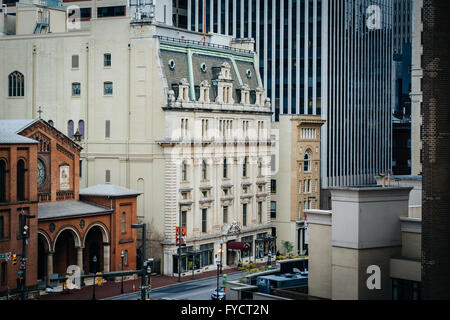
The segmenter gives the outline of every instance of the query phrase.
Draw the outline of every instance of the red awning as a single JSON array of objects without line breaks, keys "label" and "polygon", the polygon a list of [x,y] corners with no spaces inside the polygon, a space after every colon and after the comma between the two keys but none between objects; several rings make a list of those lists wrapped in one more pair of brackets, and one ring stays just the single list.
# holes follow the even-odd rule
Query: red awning
[{"label": "red awning", "polygon": [[234,241],[232,242],[228,242],[227,245],[227,249],[230,250],[237,250],[246,251],[250,250],[250,244],[246,242],[240,242]]}]

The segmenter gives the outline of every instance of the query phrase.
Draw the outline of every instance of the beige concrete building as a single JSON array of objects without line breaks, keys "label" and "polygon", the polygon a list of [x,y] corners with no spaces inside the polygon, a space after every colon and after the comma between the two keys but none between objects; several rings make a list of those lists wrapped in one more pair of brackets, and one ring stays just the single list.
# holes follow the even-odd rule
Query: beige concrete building
[{"label": "beige concrete building", "polygon": [[423,46],[422,42],[423,26],[422,15],[423,5],[423,0],[413,0],[413,7],[412,38],[412,45],[411,88],[411,161],[412,159],[411,172],[412,175],[418,175],[422,173],[422,136],[421,132],[422,126],[422,90],[423,68],[422,64]]},{"label": "beige concrete building", "polygon": [[309,274],[308,293],[312,296],[336,300],[366,300],[381,299],[385,300],[420,299],[421,267],[420,263],[421,247],[421,219],[408,217],[408,206],[410,187],[388,187],[377,186],[372,187],[332,189],[333,211],[315,210],[308,210],[309,256]]},{"label": "beige concrete building", "polygon": [[275,138],[275,147],[279,155],[275,155],[276,165],[275,172],[272,176],[271,216],[277,237],[277,249],[284,254],[283,241],[290,241],[294,246],[294,252],[301,254],[307,254],[307,241],[305,223],[305,209],[318,209],[320,205],[320,155],[321,127],[325,121],[318,116],[280,115],[280,121],[272,124],[272,134]]},{"label": "beige concrete building", "polygon": [[[105,183],[120,185],[143,193],[138,200],[138,221],[147,223],[148,255],[162,262],[161,271],[167,274],[176,274],[175,229],[180,220],[187,228],[187,247],[183,248],[182,269],[187,272],[193,265],[200,271],[215,268],[214,257],[221,255],[219,241],[223,240],[222,253],[224,264],[234,265],[239,259],[265,261],[268,252],[266,240],[271,230],[269,209],[270,195],[270,101],[265,99],[260,77],[255,64],[258,58],[251,49],[252,41],[247,41],[247,50],[243,50],[244,42],[236,43],[228,36],[208,35],[204,44],[202,34],[163,26],[145,19],[139,21],[129,17],[91,18],[88,29],[68,31],[58,19],[51,19],[49,29],[59,31],[35,33],[33,28],[22,28],[21,23],[33,26],[25,12],[37,6],[17,11],[15,30],[27,30],[20,34],[0,35],[0,80],[0,119],[36,118],[40,116],[72,138],[77,129],[82,135],[80,186],[85,187]],[[46,7],[44,11],[53,12],[62,9]],[[243,242],[249,243],[249,251],[242,247]],[[229,46],[212,46],[212,42]],[[228,250],[227,242],[235,242]]]}]

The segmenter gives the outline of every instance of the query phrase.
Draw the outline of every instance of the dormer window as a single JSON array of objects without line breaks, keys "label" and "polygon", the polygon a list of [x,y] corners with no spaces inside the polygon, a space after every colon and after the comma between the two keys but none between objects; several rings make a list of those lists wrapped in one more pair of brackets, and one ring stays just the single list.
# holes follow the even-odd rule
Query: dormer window
[{"label": "dormer window", "polygon": [[189,82],[184,78],[179,81],[178,90],[178,96],[177,101],[179,101],[186,102],[190,100],[189,97]]},{"label": "dormer window", "polygon": [[210,86],[207,80],[205,80],[200,83],[200,88],[199,97],[198,101],[201,102],[209,103],[210,101],[210,96],[209,94],[210,90]]},{"label": "dormer window", "polygon": [[[217,79],[213,82],[214,86],[217,86],[217,96],[215,102],[220,103],[230,104],[234,103],[232,95],[233,86],[232,82],[231,73],[231,68],[229,64],[225,62],[219,67],[212,68],[214,69],[217,76]],[[221,70],[217,73],[219,69]]]},{"label": "dormer window", "polygon": [[255,104],[259,106],[264,106],[265,104],[264,92],[264,88],[260,87],[257,87],[255,93]]},{"label": "dormer window", "polygon": [[241,104],[246,104],[246,105],[250,104],[250,92],[249,87],[247,84],[243,84],[245,85],[241,86],[240,91],[241,96],[240,101]]}]

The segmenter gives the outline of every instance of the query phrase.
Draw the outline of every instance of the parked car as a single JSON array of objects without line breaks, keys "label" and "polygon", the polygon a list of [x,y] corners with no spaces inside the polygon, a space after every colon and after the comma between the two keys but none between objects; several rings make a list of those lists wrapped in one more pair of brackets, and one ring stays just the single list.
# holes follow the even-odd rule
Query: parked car
[{"label": "parked car", "polygon": [[217,289],[214,290],[211,295],[211,299],[214,300],[225,300],[226,296],[224,288],[223,287],[219,289],[219,293],[217,295]]}]

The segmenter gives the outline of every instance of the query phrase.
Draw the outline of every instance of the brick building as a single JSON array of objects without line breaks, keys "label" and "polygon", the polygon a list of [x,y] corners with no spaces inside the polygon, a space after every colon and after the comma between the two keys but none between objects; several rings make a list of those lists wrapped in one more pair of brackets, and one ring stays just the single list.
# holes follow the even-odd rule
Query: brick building
[{"label": "brick building", "polygon": [[[130,225],[136,222],[136,199],[139,193],[134,191],[108,184],[95,186],[79,191],[81,146],[41,119],[33,120],[0,120],[1,197],[0,210],[1,215],[0,252],[21,252],[22,241],[19,236],[19,212],[34,214],[37,219],[31,219],[27,251],[27,286],[35,287],[40,279],[43,283],[47,282],[51,274],[66,274],[67,266],[78,265],[82,273],[107,272],[121,269],[121,252],[124,256],[124,269],[136,269],[136,232]],[[1,279],[0,292],[17,287],[16,282],[18,265],[2,260]]]},{"label": "brick building", "polygon": [[[19,226],[22,213],[37,216],[38,201],[37,184],[37,164],[38,142],[17,134],[17,128],[23,128],[24,121],[0,121],[0,253],[4,254],[8,252],[19,255],[22,251],[23,240]],[[27,220],[29,234],[27,250],[29,259],[26,272],[26,286],[34,286],[37,282],[37,218]],[[0,295],[8,288],[12,289],[18,287],[17,276],[20,266],[20,261],[15,264],[0,258]]]}]

